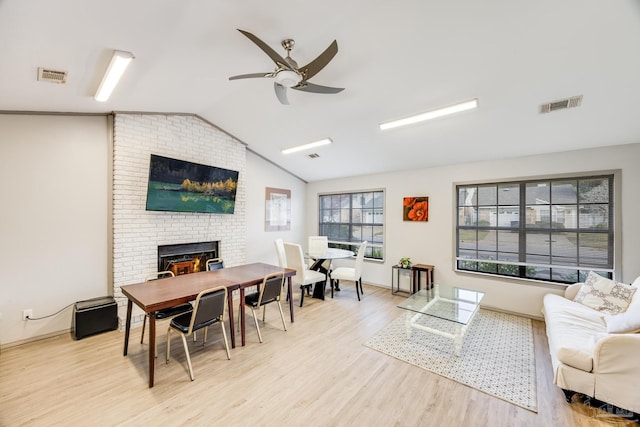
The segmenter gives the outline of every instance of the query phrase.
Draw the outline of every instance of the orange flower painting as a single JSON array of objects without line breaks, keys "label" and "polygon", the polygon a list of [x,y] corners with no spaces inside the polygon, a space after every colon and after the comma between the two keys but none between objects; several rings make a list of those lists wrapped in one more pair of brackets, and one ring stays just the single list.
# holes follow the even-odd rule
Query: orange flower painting
[{"label": "orange flower painting", "polygon": [[403,221],[428,221],[428,197],[404,197],[403,202]]}]

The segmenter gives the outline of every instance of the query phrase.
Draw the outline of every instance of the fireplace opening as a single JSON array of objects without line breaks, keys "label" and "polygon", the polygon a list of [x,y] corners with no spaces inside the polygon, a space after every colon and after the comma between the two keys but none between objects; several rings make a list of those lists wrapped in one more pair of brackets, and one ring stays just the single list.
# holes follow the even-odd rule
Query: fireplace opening
[{"label": "fireplace opening", "polygon": [[219,258],[219,241],[211,241],[209,242],[203,242],[163,245],[158,246],[158,271],[171,271],[176,275],[188,274],[206,270],[206,260]]}]

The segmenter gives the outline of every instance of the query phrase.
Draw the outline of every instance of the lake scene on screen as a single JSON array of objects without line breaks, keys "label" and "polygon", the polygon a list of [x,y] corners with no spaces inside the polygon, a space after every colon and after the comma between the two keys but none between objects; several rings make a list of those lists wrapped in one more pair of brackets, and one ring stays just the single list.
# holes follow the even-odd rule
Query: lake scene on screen
[{"label": "lake scene on screen", "polygon": [[149,211],[196,212],[234,214],[238,177],[237,171],[154,155],[151,156],[146,208]]}]

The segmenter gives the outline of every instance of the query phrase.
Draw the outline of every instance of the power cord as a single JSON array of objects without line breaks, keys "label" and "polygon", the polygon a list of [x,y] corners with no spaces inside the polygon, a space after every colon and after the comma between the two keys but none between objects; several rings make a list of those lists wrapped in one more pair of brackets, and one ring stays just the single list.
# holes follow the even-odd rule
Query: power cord
[{"label": "power cord", "polygon": [[25,320],[40,320],[55,316],[56,315],[60,313],[66,309],[72,306],[75,303],[71,303],[58,311],[56,313],[49,315],[36,318],[34,317],[27,316],[26,315]]},{"label": "power cord", "polygon": [[[25,316],[25,320],[41,320],[52,317],[57,315],[68,308],[74,305],[76,303],[71,303],[59,310],[57,312],[50,315],[39,317],[35,317]],[[105,297],[95,297],[97,298],[87,299],[89,300],[77,301],[80,302],[88,302],[102,299]],[[125,298],[127,297],[121,296],[115,296],[114,299],[120,299]]]}]

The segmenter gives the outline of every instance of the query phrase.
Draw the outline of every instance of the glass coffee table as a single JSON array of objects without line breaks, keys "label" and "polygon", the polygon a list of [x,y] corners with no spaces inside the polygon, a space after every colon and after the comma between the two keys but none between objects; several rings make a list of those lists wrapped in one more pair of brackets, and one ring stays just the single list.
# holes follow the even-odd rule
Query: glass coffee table
[{"label": "glass coffee table", "polygon": [[[460,356],[462,345],[462,339],[468,327],[478,311],[482,300],[484,296],[483,292],[450,286],[435,284],[429,289],[420,290],[399,304],[398,307],[408,311],[406,320],[407,336],[411,334],[412,329],[417,329],[449,338],[454,340],[456,355]],[[430,318],[437,321],[429,322]]]}]

